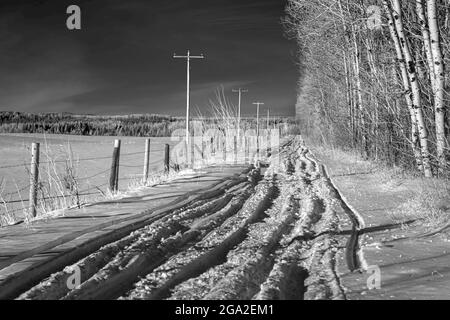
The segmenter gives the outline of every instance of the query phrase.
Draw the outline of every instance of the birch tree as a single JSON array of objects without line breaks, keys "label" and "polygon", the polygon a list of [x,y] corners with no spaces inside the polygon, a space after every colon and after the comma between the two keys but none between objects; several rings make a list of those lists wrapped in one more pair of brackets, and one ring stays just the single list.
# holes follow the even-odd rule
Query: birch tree
[{"label": "birch tree", "polygon": [[427,0],[427,5],[428,21],[430,32],[430,37],[432,57],[432,63],[434,67],[432,71],[432,78],[434,98],[435,117],[436,137],[436,145],[439,169],[442,172],[447,165],[446,160],[446,155],[445,151],[446,147],[445,124],[445,108],[444,95],[445,79],[443,57],[442,58],[440,35],[436,3],[436,0]]},{"label": "birch tree", "polygon": [[421,92],[416,71],[416,64],[411,53],[409,41],[405,34],[403,24],[403,18],[401,0],[393,0],[393,16],[397,32],[407,67],[408,75],[411,87],[411,92],[414,112],[415,112],[420,141],[422,157],[422,163],[425,177],[431,177],[432,175],[428,143],[428,131],[426,127],[423,114]]},{"label": "birch tree", "polygon": [[406,104],[410,114],[411,124],[411,145],[417,165],[418,169],[423,172],[422,159],[420,148],[418,129],[416,114],[413,105],[412,92],[410,84],[410,78],[408,77],[408,73],[404,56],[401,46],[399,37],[396,29],[392,12],[391,8],[387,0],[383,0],[383,3],[388,20],[388,24],[390,33],[395,49],[398,64],[401,72],[401,76],[405,95]]},{"label": "birch tree", "polygon": [[[308,133],[319,141],[348,148],[354,148],[368,158],[421,171],[425,177],[432,177],[434,172],[449,174],[447,141],[450,128],[447,109],[450,101],[450,74],[444,66],[450,62],[450,0],[288,0],[284,22],[288,36],[297,41],[299,50],[299,67],[300,75],[297,108]],[[370,16],[379,11],[374,5],[383,8],[382,17]]]}]

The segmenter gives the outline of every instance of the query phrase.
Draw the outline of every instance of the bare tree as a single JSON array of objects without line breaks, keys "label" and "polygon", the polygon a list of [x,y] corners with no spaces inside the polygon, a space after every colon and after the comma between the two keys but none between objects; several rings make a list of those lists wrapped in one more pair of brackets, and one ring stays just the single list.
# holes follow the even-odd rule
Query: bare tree
[{"label": "bare tree", "polygon": [[[443,67],[450,62],[450,0],[426,0],[426,7],[424,0],[405,1],[397,0],[288,0],[284,22],[288,36],[296,39],[299,49],[299,67],[301,74],[296,108],[301,114],[301,121],[308,133],[320,141],[357,149],[364,155],[370,158],[419,170],[427,177],[432,177],[435,167],[444,173],[448,172],[448,156],[446,152],[446,135],[450,130],[450,125],[446,125],[447,107],[450,99],[450,73]],[[382,8],[383,20],[375,19],[379,25],[369,20],[378,7],[367,10],[375,4]],[[379,24],[387,20],[388,24]]]},{"label": "bare tree", "polygon": [[427,4],[428,22],[430,30],[430,34],[432,58],[432,64],[435,68],[429,72],[432,72],[432,78],[434,98],[436,137],[436,145],[439,168],[442,173],[445,167],[446,169],[446,159],[445,150],[446,146],[445,127],[445,110],[444,93],[445,81],[444,66],[441,48],[440,33],[438,23],[438,17],[437,13],[436,0],[427,0]]}]

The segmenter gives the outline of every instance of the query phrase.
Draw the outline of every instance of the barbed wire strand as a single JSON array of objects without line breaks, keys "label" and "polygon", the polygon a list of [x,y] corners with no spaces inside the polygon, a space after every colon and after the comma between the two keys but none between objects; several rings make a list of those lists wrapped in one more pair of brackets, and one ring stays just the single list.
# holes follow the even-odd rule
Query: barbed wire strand
[{"label": "barbed wire strand", "polygon": [[[111,159],[111,156],[106,156],[104,157],[94,157],[78,159],[74,159],[71,161],[76,162],[89,161],[96,160],[100,160]],[[21,167],[28,167],[28,164],[8,164],[6,165],[0,166],[0,169],[16,168]],[[39,165],[49,164],[60,163],[66,163],[70,161],[71,160],[66,159],[64,160],[44,161],[40,162]],[[125,153],[121,153],[120,156],[124,156],[139,155],[143,155],[146,153],[141,151],[142,152]]]},{"label": "barbed wire strand", "polygon": [[[50,197],[41,198],[38,200],[46,200],[58,198],[72,197],[81,196],[85,196],[95,194],[97,193],[86,194],[86,192],[96,189],[98,189],[107,185],[109,185],[109,183],[108,182],[101,185],[97,185],[90,188],[79,191],[79,193],[69,194]],[[119,181],[129,181],[134,179],[138,179],[144,175],[142,174],[135,174],[131,177],[121,177],[120,176]],[[13,200],[3,201],[2,203],[10,204],[15,203],[27,202],[30,200],[28,199],[16,199],[18,200]],[[165,170],[158,170],[160,171],[155,171],[150,173],[150,175],[154,175],[153,176],[162,174],[166,172]],[[110,170],[105,170],[105,172],[109,171]],[[21,189],[25,190],[25,187]],[[17,193],[16,191],[15,193],[11,193],[13,194]]]}]

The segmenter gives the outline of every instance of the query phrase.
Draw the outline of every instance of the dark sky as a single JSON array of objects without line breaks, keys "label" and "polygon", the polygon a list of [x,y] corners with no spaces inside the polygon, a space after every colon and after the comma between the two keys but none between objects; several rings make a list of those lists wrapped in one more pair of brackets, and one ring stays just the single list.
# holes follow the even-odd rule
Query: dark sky
[{"label": "dark sky", "polygon": [[[279,0],[84,0],[43,0],[39,1],[1,0],[0,9],[0,110],[36,112],[62,112],[112,114],[141,113],[158,113],[176,115],[183,115],[185,111],[186,70],[185,61],[172,58],[174,52],[184,55],[189,48],[192,54],[204,53],[207,60],[192,62],[192,107],[200,109],[202,113],[207,114],[209,99],[214,98],[216,89],[223,86],[230,99],[237,100],[230,90],[238,86],[250,89],[243,99],[243,114],[253,114],[255,107],[250,103],[256,100],[264,101],[274,115],[293,115],[296,95],[297,69],[295,65],[295,44],[284,37],[280,19],[283,15],[285,1]],[[69,31],[66,27],[66,7],[71,4],[80,5],[82,12],[82,31]]]}]

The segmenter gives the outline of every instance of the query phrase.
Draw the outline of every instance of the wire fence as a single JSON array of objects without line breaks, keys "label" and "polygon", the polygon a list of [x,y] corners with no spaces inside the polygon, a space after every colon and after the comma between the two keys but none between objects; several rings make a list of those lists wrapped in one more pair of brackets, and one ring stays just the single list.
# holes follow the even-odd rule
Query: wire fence
[{"label": "wire fence", "polygon": [[[40,196],[38,200],[42,202],[59,199],[88,197],[96,195],[104,195],[108,190],[110,186],[110,177],[112,170],[109,162],[106,162],[107,169],[96,172],[86,176],[79,176],[73,177],[76,188],[65,193],[56,194],[49,196]],[[120,159],[125,161],[118,163],[118,168],[133,169],[142,169],[142,171],[133,173],[128,172],[124,175],[118,177],[119,181],[123,182],[134,180],[142,182],[144,177],[145,167],[147,165],[147,172],[152,176],[163,174],[166,170],[149,170],[155,167],[164,166],[162,159],[151,161],[145,161],[145,157],[151,158],[151,156],[164,151],[164,148],[156,147],[144,151],[120,153]],[[14,214],[28,209],[30,200],[29,197],[21,197],[24,193],[29,191],[34,184],[31,182],[21,186],[16,186],[16,190],[5,193],[0,192],[0,213],[3,210],[10,214]],[[47,159],[38,163],[39,168],[47,165],[54,166],[61,164],[70,165],[102,160],[115,160],[110,156],[99,156],[97,157],[91,157],[68,159]],[[18,164],[4,164],[0,166],[0,169],[5,169],[22,168],[29,174],[32,161],[28,164],[24,163]],[[105,183],[99,184],[98,181],[103,175],[105,179]],[[16,205],[23,204],[18,209],[14,206],[8,209],[8,205]],[[51,184],[47,181],[40,181],[39,184]],[[133,164],[141,161],[143,164]],[[85,187],[79,190],[80,185]]]},{"label": "wire fence", "polygon": [[[47,161],[43,161],[38,164],[42,165],[49,164],[66,163],[71,161],[76,162],[80,162],[98,160],[102,160],[111,159],[111,156],[106,156],[104,157],[95,157],[78,159],[68,160],[70,159],[61,160]],[[27,167],[30,165],[28,164],[25,163],[21,164],[11,164],[0,166],[0,169],[18,168]],[[121,154],[120,156],[122,157],[136,155],[143,155],[146,153],[144,152],[132,152],[134,153],[129,153]],[[152,152],[158,151],[156,150],[152,150]]]},{"label": "wire fence", "polygon": [[[124,188],[124,182],[128,183],[127,188],[147,185],[148,181],[159,181],[159,176],[169,171],[171,166],[175,170],[179,170],[181,163],[176,163],[180,159],[186,160],[185,165],[190,167],[198,155],[201,166],[205,165],[205,159],[209,159],[204,152],[209,149],[213,163],[226,163],[231,157],[236,164],[238,160],[238,148],[243,147],[244,155],[244,162],[249,160],[250,149],[258,153],[268,147],[258,139],[242,139],[242,145],[237,143],[236,136],[233,144],[222,136],[202,142],[201,146],[194,144],[188,149],[184,142],[181,148],[172,150],[174,159],[170,161],[170,146],[166,143],[162,149],[161,144],[151,145],[148,138],[142,147],[143,151],[122,153],[120,140],[115,141],[113,150],[108,151],[100,150],[104,153],[114,151],[107,156],[103,155],[78,158],[72,157],[72,150],[65,151],[64,155],[65,159],[60,159],[60,155],[51,157],[51,148],[41,152],[38,143],[33,143],[31,149],[31,155],[29,163],[13,164],[1,164],[0,169],[24,168],[29,182],[22,185],[16,185],[16,190],[10,190],[6,193],[2,193],[3,186],[0,180],[0,216],[5,213],[11,215],[21,211],[28,216],[36,216],[38,207],[44,212],[71,207],[86,201],[92,202],[95,195],[102,199],[106,196],[111,196],[119,191],[119,180],[122,184],[120,188]],[[84,175],[79,174],[80,170],[90,171]],[[40,153],[46,158],[40,161]],[[45,210],[41,208],[49,208],[54,210]],[[95,160],[99,163],[88,163]],[[95,149],[91,152],[101,152]]]}]

